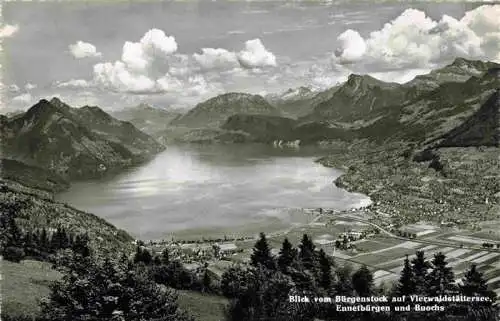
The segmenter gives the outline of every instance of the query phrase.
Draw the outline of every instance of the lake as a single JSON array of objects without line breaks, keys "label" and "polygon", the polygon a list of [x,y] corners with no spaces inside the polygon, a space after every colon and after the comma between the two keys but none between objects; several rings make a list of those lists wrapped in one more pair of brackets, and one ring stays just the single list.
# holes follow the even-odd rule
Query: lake
[{"label": "lake", "polygon": [[214,146],[170,146],[148,163],[129,169],[120,175],[105,179],[73,183],[69,190],[58,195],[58,199],[86,211],[96,214],[140,239],[159,239],[176,232],[187,230],[229,229],[234,230],[243,227],[257,226],[268,227],[272,225],[290,226],[294,221],[291,209],[310,208],[323,208],[344,209],[366,205],[370,202],[367,196],[347,192],[334,186],[333,180],[340,175],[340,171],[314,163],[315,159],[328,153],[323,149],[280,149],[262,145]]}]

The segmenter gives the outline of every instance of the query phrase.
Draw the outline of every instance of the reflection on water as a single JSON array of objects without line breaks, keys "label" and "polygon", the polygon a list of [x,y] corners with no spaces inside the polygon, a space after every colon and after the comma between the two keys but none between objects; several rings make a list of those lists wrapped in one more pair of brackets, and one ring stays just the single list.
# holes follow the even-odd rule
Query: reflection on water
[{"label": "reflection on water", "polygon": [[258,222],[271,216],[285,220],[289,219],[286,213],[278,209],[295,208],[322,207],[342,209],[365,203],[368,198],[337,189],[331,181],[341,173],[337,170],[326,168],[313,162],[316,157],[321,156],[317,150],[281,150],[270,147],[254,145],[255,146],[240,146],[170,147],[150,162],[113,178],[104,180],[75,183],[69,191],[58,195],[59,199],[68,202],[76,207],[98,215],[139,237],[144,239],[159,238],[170,232],[195,228],[236,226],[241,224]]}]

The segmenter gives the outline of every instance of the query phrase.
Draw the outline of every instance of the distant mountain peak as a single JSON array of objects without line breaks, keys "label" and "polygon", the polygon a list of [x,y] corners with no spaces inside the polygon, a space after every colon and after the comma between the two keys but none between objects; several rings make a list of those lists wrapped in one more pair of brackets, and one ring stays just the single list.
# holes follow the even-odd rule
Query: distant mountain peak
[{"label": "distant mountain peak", "polygon": [[53,97],[50,101],[50,103],[55,105],[64,103],[57,97]]},{"label": "distant mountain peak", "polygon": [[153,109],[157,109],[152,106],[146,103],[143,102],[136,106],[137,109],[148,109],[146,110]]},{"label": "distant mountain peak", "polygon": [[348,86],[355,86],[357,87],[361,85],[366,86],[385,86],[392,85],[392,83],[387,83],[383,81],[377,79],[371,76],[367,75],[353,74],[348,75],[348,79],[345,84]]},{"label": "distant mountain peak", "polygon": [[52,104],[52,103],[45,99],[41,99],[40,101],[35,104],[26,112],[26,116],[31,117],[33,116],[38,117],[43,114],[52,114],[59,111],[59,109],[56,104]]}]

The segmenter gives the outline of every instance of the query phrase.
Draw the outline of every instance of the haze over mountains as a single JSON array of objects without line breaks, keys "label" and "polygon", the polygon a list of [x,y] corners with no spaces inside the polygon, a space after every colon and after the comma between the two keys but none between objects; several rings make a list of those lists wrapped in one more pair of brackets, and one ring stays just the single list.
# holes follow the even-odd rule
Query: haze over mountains
[{"label": "haze over mountains", "polygon": [[[500,64],[471,61],[459,58],[450,65],[414,79],[406,84],[387,83],[365,75],[351,75],[346,82],[318,94],[304,87],[266,98],[243,93],[227,93],[200,103],[183,115],[178,112],[155,108],[145,104],[113,113],[116,119],[98,107],[88,106],[73,108],[56,99],[40,101],[24,113],[0,118],[3,155],[9,162],[11,169],[27,166],[25,172],[36,172],[35,168],[47,170],[46,175],[54,177],[50,186],[62,181],[96,177],[149,159],[164,148],[159,142],[232,143],[258,142],[266,143],[295,141],[299,144],[315,144],[324,141],[366,139],[374,141],[406,141],[421,144],[439,141],[441,146],[456,146],[498,145],[498,93]],[[292,107],[287,111],[288,100]]]}]

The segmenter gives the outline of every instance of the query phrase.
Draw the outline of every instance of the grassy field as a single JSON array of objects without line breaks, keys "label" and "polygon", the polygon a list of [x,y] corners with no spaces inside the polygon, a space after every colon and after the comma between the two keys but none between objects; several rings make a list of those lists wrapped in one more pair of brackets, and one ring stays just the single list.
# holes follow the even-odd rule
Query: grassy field
[{"label": "grassy field", "polygon": [[[60,273],[50,268],[50,264],[42,262],[27,260],[20,263],[14,263],[3,260],[1,263],[2,278],[1,282],[2,302],[2,314],[12,316],[34,316],[40,313],[40,308],[39,303],[41,299],[49,295],[49,283],[60,278]],[[224,309],[228,300],[220,296],[204,294],[190,291],[178,291],[179,296],[178,301],[181,309],[186,310],[199,321],[219,321],[224,319]]]},{"label": "grassy field", "polygon": [[36,261],[27,260],[20,263],[14,263],[4,260],[1,262],[2,280],[2,313],[8,315],[21,315],[32,316],[40,313],[39,303],[40,299],[48,296],[49,292],[48,284],[61,276],[58,272],[50,268],[50,264]]},{"label": "grassy field", "polygon": [[178,291],[179,296],[178,299],[179,305],[182,309],[186,310],[199,321],[224,321],[224,312],[225,308],[228,303],[227,299],[223,297],[215,295],[203,294],[198,292],[188,291]]}]

